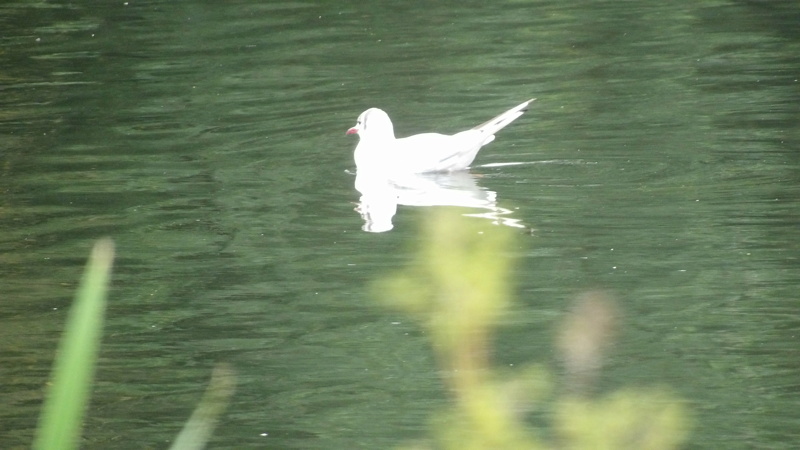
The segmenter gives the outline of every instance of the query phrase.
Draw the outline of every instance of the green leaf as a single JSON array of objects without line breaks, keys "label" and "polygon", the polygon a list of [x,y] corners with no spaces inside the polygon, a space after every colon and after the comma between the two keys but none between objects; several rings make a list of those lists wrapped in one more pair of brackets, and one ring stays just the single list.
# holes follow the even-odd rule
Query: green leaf
[{"label": "green leaf", "polygon": [[104,239],[97,242],[93,249],[79,287],[73,306],[70,311],[65,331],[59,346],[50,385],[40,417],[37,433],[33,448],[37,450],[48,450],[52,449],[69,450],[77,447],[82,427],[83,418],[88,404],[97,355],[101,339],[106,299],[114,252],[113,242],[109,239]]}]

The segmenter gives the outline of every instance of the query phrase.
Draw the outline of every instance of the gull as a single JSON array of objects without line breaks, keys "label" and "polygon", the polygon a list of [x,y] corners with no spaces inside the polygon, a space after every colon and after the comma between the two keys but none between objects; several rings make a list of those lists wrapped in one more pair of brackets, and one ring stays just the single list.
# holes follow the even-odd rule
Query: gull
[{"label": "gull", "polygon": [[388,176],[395,174],[410,174],[460,171],[468,168],[481,148],[495,139],[495,134],[523,114],[533,98],[514,107],[486,122],[471,129],[451,135],[435,133],[423,133],[399,139],[395,137],[392,123],[387,113],[378,108],[371,108],[363,112],[358,118],[355,126],[347,130],[346,135],[358,134],[359,140],[354,152],[354,157],[358,172],[368,171]]}]

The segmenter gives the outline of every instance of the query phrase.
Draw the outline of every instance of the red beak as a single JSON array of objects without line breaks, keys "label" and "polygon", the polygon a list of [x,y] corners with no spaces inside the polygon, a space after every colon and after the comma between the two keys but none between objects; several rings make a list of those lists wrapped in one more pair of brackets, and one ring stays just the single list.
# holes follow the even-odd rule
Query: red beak
[{"label": "red beak", "polygon": [[357,134],[359,130],[355,127],[351,128],[346,131],[346,135],[355,134]]}]

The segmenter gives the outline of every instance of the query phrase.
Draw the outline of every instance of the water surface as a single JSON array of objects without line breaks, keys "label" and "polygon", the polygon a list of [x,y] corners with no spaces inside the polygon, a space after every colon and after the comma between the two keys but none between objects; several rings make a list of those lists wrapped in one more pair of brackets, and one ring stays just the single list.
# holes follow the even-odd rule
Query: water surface
[{"label": "water surface", "polygon": [[[399,136],[426,131],[455,132],[472,127],[533,96],[538,98],[529,111],[479,154],[470,178],[520,225],[512,253],[518,301],[498,335],[494,357],[499,366],[555,361],[552,340],[560,319],[580,290],[601,287],[616,293],[624,314],[622,333],[600,380],[605,392],[624,386],[666,386],[689,403],[692,414],[691,448],[796,448],[798,440],[798,255],[800,112],[800,8],[793,2],[505,2],[480,5],[440,2],[422,7],[394,2],[343,2],[339,4],[165,1],[94,4],[86,2],[14,3],[0,7],[2,25],[0,147],[0,293],[0,399],[0,448],[26,448],[30,442],[55,348],[82,266],[95,238],[113,236],[119,250],[101,357],[82,448],[165,448],[200,398],[214,363],[229,362],[238,373],[238,390],[212,442],[211,448],[385,448],[426,435],[430,416],[447,402],[425,335],[410,318],[379,306],[369,282],[404,267],[420,239],[417,223],[430,206],[399,206],[390,232],[366,233],[358,213],[351,138],[343,135],[362,110],[376,105],[390,113]],[[492,219],[469,217],[493,228]]]}]

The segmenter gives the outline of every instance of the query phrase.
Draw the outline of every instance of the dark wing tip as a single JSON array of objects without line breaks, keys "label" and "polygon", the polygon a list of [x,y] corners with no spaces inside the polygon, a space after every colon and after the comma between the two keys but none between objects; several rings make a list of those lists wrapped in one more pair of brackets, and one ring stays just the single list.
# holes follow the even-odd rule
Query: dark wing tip
[{"label": "dark wing tip", "polygon": [[529,107],[529,104],[536,100],[538,98],[532,98],[528,100],[525,105],[521,110],[522,111],[527,111]]}]

